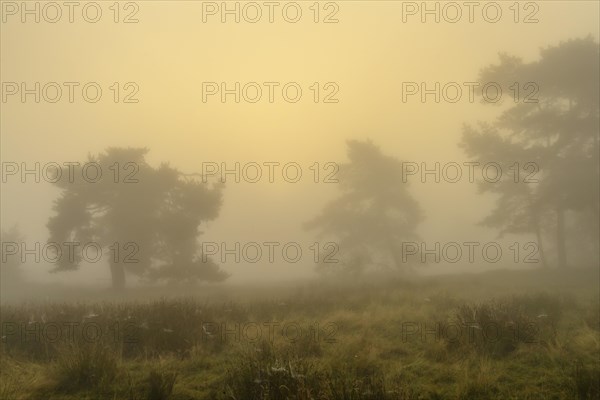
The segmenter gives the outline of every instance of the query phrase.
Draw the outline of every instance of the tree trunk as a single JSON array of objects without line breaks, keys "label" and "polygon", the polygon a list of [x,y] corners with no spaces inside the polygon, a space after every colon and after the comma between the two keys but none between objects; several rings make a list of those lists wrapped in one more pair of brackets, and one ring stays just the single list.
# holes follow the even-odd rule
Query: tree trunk
[{"label": "tree trunk", "polygon": [[536,239],[538,243],[539,252],[540,256],[541,267],[545,269],[548,266],[546,260],[545,253],[542,241],[541,229],[538,221],[536,221],[535,228]]},{"label": "tree trunk", "polygon": [[125,287],[125,273],[123,265],[119,263],[115,263],[111,262],[110,267],[111,271],[112,285],[113,289],[118,290],[123,290]]},{"label": "tree trunk", "polygon": [[401,262],[401,258],[398,255],[397,251],[397,247],[393,239],[393,234],[392,236],[389,232],[389,227],[388,230],[387,243],[392,260],[397,271],[402,271],[405,269],[405,265]]},{"label": "tree trunk", "polygon": [[564,210],[559,204],[556,209],[557,215],[557,228],[556,235],[557,245],[558,267],[561,268],[567,268],[566,240],[565,231],[564,216]]},{"label": "tree trunk", "polygon": [[548,266],[546,259],[545,254],[542,238],[542,230],[540,220],[540,215],[541,211],[537,208],[535,206],[530,196],[531,213],[532,213],[534,229],[540,256],[541,268],[547,268]]}]

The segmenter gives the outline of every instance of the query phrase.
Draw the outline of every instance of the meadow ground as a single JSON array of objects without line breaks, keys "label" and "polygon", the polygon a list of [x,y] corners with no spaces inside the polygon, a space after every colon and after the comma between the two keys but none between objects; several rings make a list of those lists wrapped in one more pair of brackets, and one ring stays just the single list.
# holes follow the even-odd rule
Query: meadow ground
[{"label": "meadow ground", "polygon": [[597,269],[570,271],[508,271],[414,279],[387,278],[345,282],[324,281],[240,289],[229,287],[179,288],[173,296],[172,288],[131,290],[124,294],[42,289],[26,294],[28,302],[3,300],[1,308],[2,336],[0,371],[0,399],[136,399],[238,399],[600,399],[600,331],[599,278]]}]

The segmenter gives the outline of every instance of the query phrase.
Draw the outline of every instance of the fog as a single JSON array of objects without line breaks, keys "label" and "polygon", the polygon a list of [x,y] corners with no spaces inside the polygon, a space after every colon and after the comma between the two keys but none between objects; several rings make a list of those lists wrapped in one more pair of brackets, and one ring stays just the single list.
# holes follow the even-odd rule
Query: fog
[{"label": "fog", "polygon": [[[483,82],[482,70],[501,63],[501,52],[520,59],[525,66],[541,60],[541,50],[574,40],[598,41],[598,6],[596,2],[536,2],[536,7],[521,5],[518,14],[503,3],[501,20],[490,24],[476,8],[471,23],[464,5],[460,22],[447,22],[454,11],[439,4],[441,22],[399,2],[346,2],[321,8],[320,20],[331,14],[333,23],[314,22],[315,12],[302,2],[303,17],[296,23],[288,23],[277,8],[270,24],[265,6],[261,20],[251,24],[253,10],[240,3],[240,23],[232,13],[222,24],[220,6],[191,2],[146,2],[120,10],[120,20],[131,13],[134,23],[113,22],[114,11],[106,6],[98,23],[87,23],[77,8],[70,24],[66,7],[58,23],[44,21],[56,14],[42,7],[40,23],[33,23],[35,15],[23,16],[19,5],[4,9],[2,31],[2,220],[3,233],[15,226],[29,246],[48,243],[50,236],[47,225],[62,189],[35,174],[21,176],[21,168],[85,161],[112,148],[148,148],[145,160],[152,169],[166,163],[183,174],[208,173],[215,166],[233,169],[237,163],[251,175],[254,163],[262,166],[262,178],[254,184],[242,172],[238,183],[234,174],[227,175],[218,216],[199,225],[198,247],[205,243],[297,243],[304,251],[300,262],[259,260],[255,263],[214,255],[214,261],[231,276],[222,285],[299,280],[318,277],[310,245],[331,242],[340,244],[339,259],[354,247],[343,249],[340,235],[305,229],[304,225],[318,216],[329,202],[339,197],[343,165],[348,163],[348,141],[371,141],[384,155],[405,163],[405,168],[461,165],[463,177],[455,184],[431,175],[409,175],[407,186],[390,172],[388,186],[405,186],[422,211],[422,219],[414,227],[415,243],[499,243],[505,252],[499,262],[470,262],[462,257],[458,262],[416,262],[410,273],[429,275],[506,268],[537,268],[540,264],[523,263],[523,253],[515,261],[508,247],[517,242],[520,247],[537,240],[533,231],[509,232],[499,239],[500,228],[479,225],[493,210],[501,195],[487,190],[479,168],[474,170],[474,182],[468,181],[469,168],[463,164],[475,160],[460,145],[466,125],[497,122],[503,113],[522,103],[530,89],[522,85],[537,81],[541,101],[552,98],[554,87],[543,87],[543,83],[570,85],[574,82],[553,82],[551,78],[522,75],[519,100],[513,101],[514,92],[505,86],[504,97],[496,104],[486,104],[478,87],[470,100],[467,82]],[[81,263],[78,270],[49,273],[53,264],[30,257],[19,268],[29,281],[110,287],[111,278],[108,262]],[[436,103],[435,95],[406,94],[424,81],[430,91],[436,84],[456,83]],[[221,99],[221,82],[230,90],[254,81],[262,90],[262,97],[254,104],[255,85],[243,93],[225,95],[225,103]],[[484,163],[521,163],[520,170],[527,161],[542,162],[522,155],[497,160],[483,152],[476,156]],[[93,81],[103,89],[99,102],[85,101],[80,88]],[[30,93],[21,98],[24,81],[28,90],[54,81],[62,89],[62,97],[54,103],[56,86],[39,89],[40,102]],[[296,102],[286,101],[281,88],[290,81],[302,87],[302,98]],[[575,244],[568,253],[581,255],[582,263],[597,265],[598,253],[587,253]],[[299,165],[303,177],[296,183],[288,183],[280,171],[292,162],[291,177]],[[552,227],[544,234],[550,266],[555,268]],[[595,86],[597,61],[589,76],[575,77]],[[269,183],[266,163],[279,162]],[[566,173],[575,176],[595,174],[575,167]],[[583,61],[565,59],[566,68],[579,68]],[[321,182],[341,164],[342,170],[332,176],[335,183]],[[448,101],[458,86],[463,94],[456,102]],[[319,163],[320,182],[315,183],[314,163]],[[272,103],[265,82],[274,82]],[[314,82],[319,84],[318,102],[314,102]],[[66,82],[74,82],[72,103]],[[134,273],[126,280],[133,286],[137,280]],[[207,179],[212,183],[221,176],[216,172]],[[354,223],[377,224],[369,219]],[[144,202],[143,195],[132,201]]]},{"label": "fog", "polygon": [[0,399],[187,400],[411,400],[600,399],[600,3],[596,1],[248,1],[0,1],[0,202]]}]

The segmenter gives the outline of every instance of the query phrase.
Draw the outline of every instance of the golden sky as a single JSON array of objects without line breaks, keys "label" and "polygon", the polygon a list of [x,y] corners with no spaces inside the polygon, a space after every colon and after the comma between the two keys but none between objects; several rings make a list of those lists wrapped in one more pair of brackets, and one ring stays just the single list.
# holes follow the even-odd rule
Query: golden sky
[{"label": "golden sky", "polygon": [[[465,7],[460,22],[420,22],[420,14],[402,16],[408,1],[346,1],[318,3],[320,21],[333,10],[338,23],[314,23],[313,1],[297,2],[303,14],[298,23],[285,22],[280,9],[288,2],[278,2],[273,23],[268,23],[265,5],[260,22],[220,22],[220,14],[203,16],[203,7],[221,6],[221,2],[181,1],[120,2],[120,20],[134,10],[138,23],[114,23],[111,2],[100,2],[102,17],[98,23],[86,23],[79,8],[74,13],[74,23],[69,23],[65,7],[59,23],[21,21],[20,9],[14,16],[8,2],[2,2],[1,51],[1,81],[22,83],[73,82],[98,82],[104,93],[97,103],[86,103],[76,87],[74,103],[67,102],[67,88],[57,103],[20,102],[17,94],[1,104],[1,161],[38,162],[83,160],[88,152],[97,153],[110,146],[137,146],[150,148],[149,160],[153,165],[166,161],[186,172],[200,171],[202,162],[296,161],[306,168],[315,162],[345,161],[345,139],[371,139],[387,153],[408,161],[467,161],[457,144],[463,123],[491,119],[498,115],[498,108],[462,100],[456,103],[402,102],[402,82],[474,82],[481,68],[497,61],[499,52],[508,52],[529,61],[538,58],[540,48],[570,39],[591,35],[598,40],[598,1],[556,1],[518,2],[519,20],[516,24],[512,0],[496,2],[504,13],[498,23],[485,22],[480,6],[474,12],[474,22],[469,22]],[[303,181],[298,184],[229,184],[220,218],[211,223],[206,235],[220,241],[224,237],[242,240],[273,238],[310,241],[298,225],[312,217],[335,192],[335,187]],[[476,196],[475,186],[415,185],[414,190],[429,217],[421,229],[446,237],[456,234],[457,220],[470,227],[486,213],[488,202]],[[2,194],[2,227],[18,223],[42,241],[52,197],[56,195],[47,184],[6,184]],[[202,102],[202,82],[226,82],[232,88],[235,82],[278,82],[273,103],[267,102],[267,88],[263,85],[263,97],[256,103],[220,102],[219,95]],[[109,86],[118,81],[121,97],[128,92],[123,85],[130,81],[139,87],[138,103],[114,103]],[[328,92],[323,85],[332,81],[339,89],[336,103],[314,103],[310,86],[318,81],[322,97]],[[304,90],[297,104],[283,101],[280,87],[294,81]],[[538,23],[521,22],[534,10]],[[440,195],[456,212],[439,206]],[[247,7],[247,2],[239,2],[240,9]]]}]

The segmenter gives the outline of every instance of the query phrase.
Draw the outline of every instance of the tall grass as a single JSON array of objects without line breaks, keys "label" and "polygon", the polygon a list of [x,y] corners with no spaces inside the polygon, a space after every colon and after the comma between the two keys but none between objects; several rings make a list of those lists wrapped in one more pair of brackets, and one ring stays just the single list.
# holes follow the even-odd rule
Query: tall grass
[{"label": "tall grass", "polygon": [[[287,297],[239,302],[208,302],[192,298],[164,299],[143,302],[47,303],[0,306],[2,337],[0,352],[0,399],[112,400],[271,399],[321,400],[458,399],[599,399],[600,348],[599,305],[585,298],[544,291],[508,294],[498,290],[483,296],[479,287],[474,295],[458,284],[415,284],[342,287],[297,291]],[[284,325],[288,321],[318,330],[291,340],[279,334],[251,342],[212,330],[220,324],[268,323]],[[462,328],[460,337],[430,331],[447,329],[451,325]],[[407,337],[403,330],[407,322],[422,330]],[[90,339],[88,326],[103,333]],[[47,329],[52,322],[61,330],[58,340],[56,328]],[[597,301],[597,288],[591,295]],[[326,329],[333,322],[336,329]]]}]

